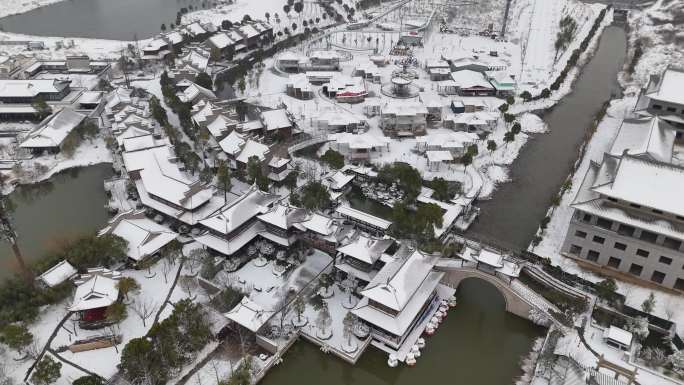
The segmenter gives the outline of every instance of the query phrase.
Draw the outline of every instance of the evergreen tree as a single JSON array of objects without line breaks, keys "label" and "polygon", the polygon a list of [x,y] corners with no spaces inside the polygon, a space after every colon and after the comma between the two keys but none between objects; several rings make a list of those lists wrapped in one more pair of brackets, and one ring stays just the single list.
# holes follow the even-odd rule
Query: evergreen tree
[{"label": "evergreen tree", "polygon": [[57,362],[49,355],[44,355],[43,359],[36,365],[31,376],[31,382],[35,385],[47,385],[51,384],[55,382],[61,377],[61,372],[62,362]]}]

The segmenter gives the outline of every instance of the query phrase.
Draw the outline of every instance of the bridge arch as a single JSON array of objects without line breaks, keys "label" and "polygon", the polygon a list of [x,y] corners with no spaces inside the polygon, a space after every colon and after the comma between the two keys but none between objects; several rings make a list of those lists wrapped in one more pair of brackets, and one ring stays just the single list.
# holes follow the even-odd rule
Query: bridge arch
[{"label": "bridge arch", "polygon": [[484,281],[495,287],[504,299],[506,311],[526,319],[529,319],[530,312],[533,308],[533,306],[512,289],[509,285],[500,278],[488,273],[472,268],[447,268],[439,270],[446,272],[442,282],[453,288],[457,289],[464,280],[472,278]]}]

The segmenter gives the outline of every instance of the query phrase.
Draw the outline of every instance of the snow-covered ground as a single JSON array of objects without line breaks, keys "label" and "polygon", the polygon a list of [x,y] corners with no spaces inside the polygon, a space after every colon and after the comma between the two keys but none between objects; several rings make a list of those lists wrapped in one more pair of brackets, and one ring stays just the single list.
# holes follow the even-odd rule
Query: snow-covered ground
[{"label": "snow-covered ground", "polygon": [[638,93],[639,89],[647,84],[650,74],[660,74],[667,65],[680,66],[684,58],[684,3],[680,1],[668,1],[658,0],[644,10],[635,9],[630,11],[628,21],[629,29],[630,61],[638,40],[640,41],[643,53],[636,65],[633,74],[628,74],[625,70],[621,75],[620,80],[627,94]]},{"label": "snow-covered ground", "polygon": [[64,0],[3,0],[0,9],[0,18],[11,15],[23,13],[30,11],[34,9],[39,8],[59,2]]}]

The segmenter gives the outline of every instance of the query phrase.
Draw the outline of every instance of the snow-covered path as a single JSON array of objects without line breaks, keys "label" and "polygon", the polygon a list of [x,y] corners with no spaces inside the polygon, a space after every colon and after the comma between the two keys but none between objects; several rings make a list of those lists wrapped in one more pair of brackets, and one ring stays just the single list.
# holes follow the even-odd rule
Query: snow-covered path
[{"label": "snow-covered path", "polygon": [[524,53],[521,77],[521,83],[529,82],[539,83],[549,78],[553,65],[553,41],[561,14],[559,8],[562,2],[545,0],[535,0],[527,38],[526,46]]}]

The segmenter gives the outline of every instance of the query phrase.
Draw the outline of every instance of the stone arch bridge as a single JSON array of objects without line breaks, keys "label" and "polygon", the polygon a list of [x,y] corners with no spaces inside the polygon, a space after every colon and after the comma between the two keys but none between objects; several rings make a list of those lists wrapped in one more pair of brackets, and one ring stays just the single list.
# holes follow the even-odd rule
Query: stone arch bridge
[{"label": "stone arch bridge", "polygon": [[535,309],[547,315],[550,320],[554,320],[548,310],[558,310],[551,304],[538,294],[530,289],[516,278],[503,277],[480,270],[474,266],[464,265],[452,260],[444,259],[437,264],[436,269],[445,273],[442,283],[457,289],[462,281],[469,278],[476,278],[487,282],[494,286],[501,294],[504,298],[506,311],[529,320],[531,311]]}]

